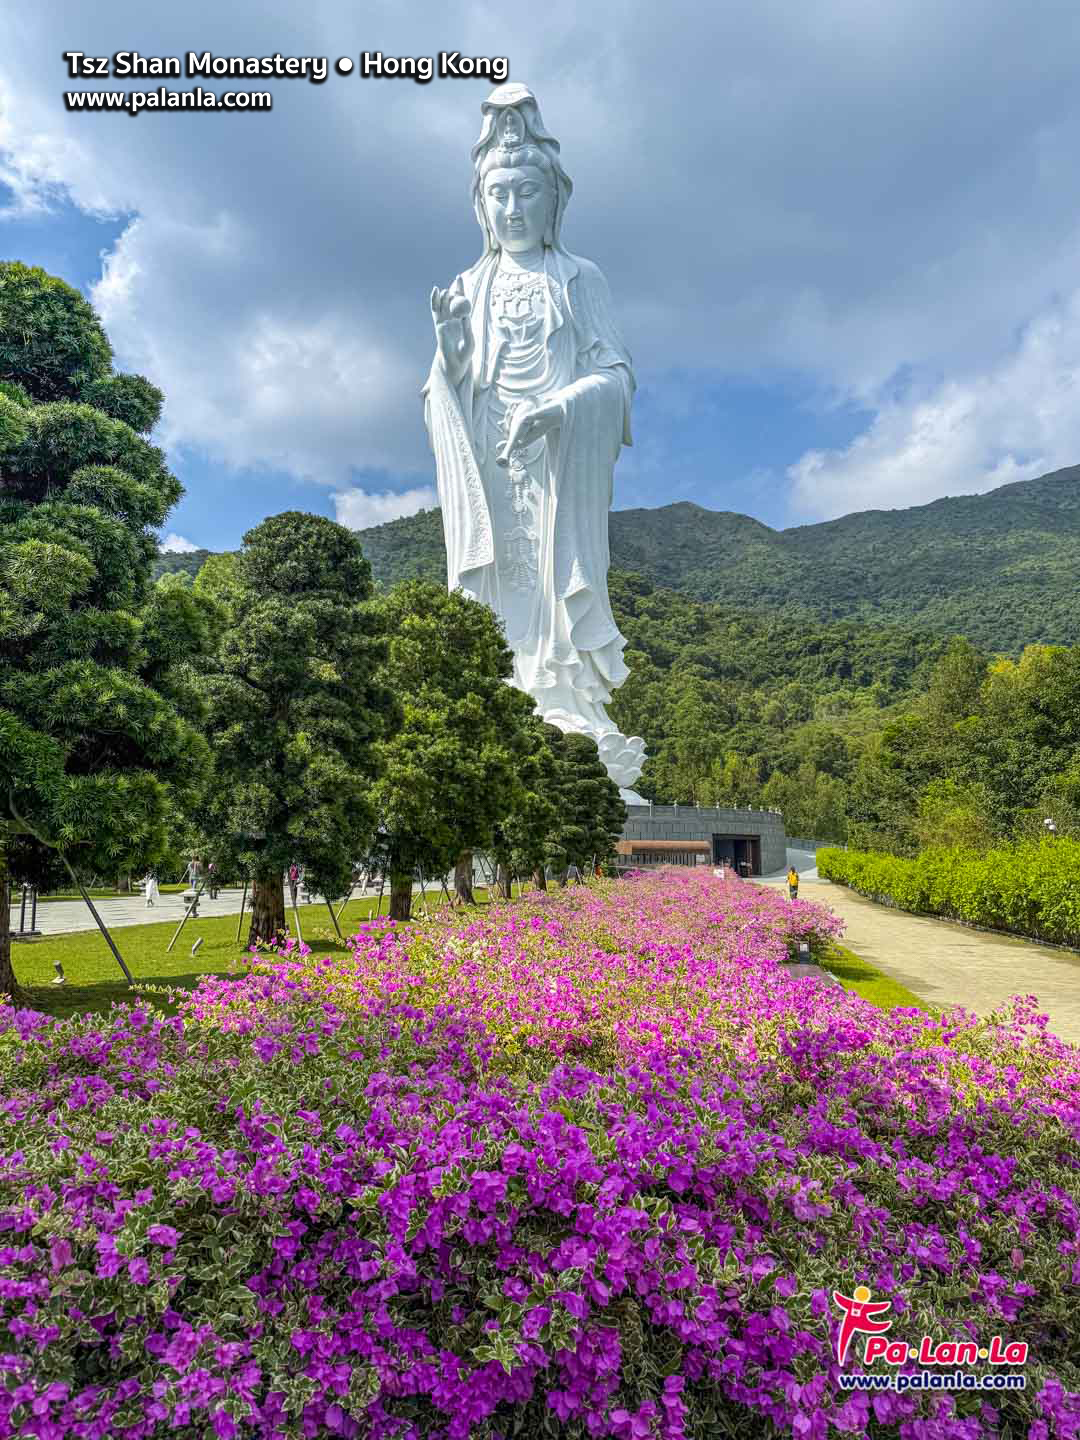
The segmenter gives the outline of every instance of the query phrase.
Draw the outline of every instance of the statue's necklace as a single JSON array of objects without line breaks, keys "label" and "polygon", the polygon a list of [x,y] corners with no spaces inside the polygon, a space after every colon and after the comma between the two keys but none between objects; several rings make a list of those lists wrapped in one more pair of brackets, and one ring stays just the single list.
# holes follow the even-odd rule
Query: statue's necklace
[{"label": "statue's necklace", "polygon": [[535,310],[535,302],[549,285],[554,303],[559,304],[561,288],[556,280],[549,279],[544,269],[533,271],[499,269],[494,280],[494,297],[498,307],[507,318],[519,320]]}]

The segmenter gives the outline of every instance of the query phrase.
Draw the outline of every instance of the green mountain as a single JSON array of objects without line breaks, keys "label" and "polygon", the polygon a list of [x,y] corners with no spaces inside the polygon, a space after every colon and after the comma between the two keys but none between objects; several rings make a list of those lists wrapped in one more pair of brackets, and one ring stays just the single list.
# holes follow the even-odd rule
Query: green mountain
[{"label": "green mountain", "polygon": [[154,579],[159,578],[162,574],[187,573],[194,578],[210,555],[215,552],[205,549],[196,549],[188,552],[159,552],[154,569]]},{"label": "green mountain", "polygon": [[[612,569],[608,582],[614,614],[626,641],[630,678],[613,698],[610,715],[625,733],[643,735],[650,756],[637,788],[646,797],[683,803],[712,803],[719,796],[734,804],[778,805],[790,815],[791,833],[843,839],[843,805],[850,776],[869,740],[903,706],[925,688],[933,666],[949,643],[944,636],[904,628],[817,619],[807,612],[792,624],[792,614],[703,601],[654,584],[643,575]],[[158,573],[196,569],[206,554],[188,553],[159,556]],[[441,530],[437,511],[415,518],[437,545],[441,556]],[[418,547],[408,573],[437,573],[435,559]],[[375,554],[376,570],[388,580],[386,557]],[[401,523],[370,534],[400,535]]]},{"label": "green mountain", "polygon": [[[685,504],[611,513],[611,602],[626,643],[630,678],[613,698],[610,715],[625,732],[645,737],[649,759],[637,788],[647,797],[691,803],[763,804],[783,809],[790,833],[844,839],[853,795],[885,726],[917,703],[952,634],[964,634],[985,652],[1018,652],[1031,643],[1080,644],[1080,466],[978,496],[947,499],[905,510],[865,512],[830,522],[778,532],[748,517]],[[363,547],[382,586],[417,576],[446,582],[441,514],[435,509],[361,532]],[[208,552],[160,555],[157,570],[197,572]]]},{"label": "green mountain", "polygon": [[[861,512],[832,521],[777,531],[745,515],[709,510],[686,501],[658,508],[615,511],[610,516],[611,559],[614,568],[641,574],[658,586],[753,613],[795,608],[822,621],[847,620],[963,635],[986,650],[1017,653],[1028,643],[1077,644],[1080,638],[1080,465],[980,495],[949,498],[909,509]],[[377,580],[386,585],[411,577],[446,579],[440,511],[432,510],[360,532]]]}]

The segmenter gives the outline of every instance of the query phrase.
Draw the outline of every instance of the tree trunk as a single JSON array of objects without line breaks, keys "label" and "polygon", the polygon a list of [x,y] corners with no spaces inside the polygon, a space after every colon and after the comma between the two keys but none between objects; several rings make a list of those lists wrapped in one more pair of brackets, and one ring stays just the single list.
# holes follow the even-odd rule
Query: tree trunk
[{"label": "tree trunk", "polygon": [[547,878],[545,868],[541,866],[535,869],[532,876],[534,884],[538,890],[547,891]]},{"label": "tree trunk", "polygon": [[465,851],[458,857],[454,871],[454,884],[455,894],[460,903],[470,905],[475,904],[472,885],[473,867],[472,851]]},{"label": "tree trunk", "polygon": [[411,908],[413,893],[413,878],[411,874],[391,874],[391,880],[389,918],[396,921],[409,921],[411,917]]},{"label": "tree trunk", "polygon": [[6,995],[13,1002],[18,1004],[24,1001],[25,996],[14,975],[11,958],[10,912],[10,888],[7,858],[2,845],[0,845],[0,995]]},{"label": "tree trunk", "polygon": [[121,874],[117,880],[117,890],[119,894],[124,895],[132,893],[132,886],[130,874]]},{"label": "tree trunk", "polygon": [[501,897],[507,901],[511,899],[512,887],[512,880],[508,864],[501,861],[497,863],[496,874],[497,890]]},{"label": "tree trunk", "polygon": [[251,921],[248,938],[248,946],[254,945],[257,940],[273,941],[279,932],[286,928],[284,885],[282,874],[271,871],[255,874],[251,902]]}]

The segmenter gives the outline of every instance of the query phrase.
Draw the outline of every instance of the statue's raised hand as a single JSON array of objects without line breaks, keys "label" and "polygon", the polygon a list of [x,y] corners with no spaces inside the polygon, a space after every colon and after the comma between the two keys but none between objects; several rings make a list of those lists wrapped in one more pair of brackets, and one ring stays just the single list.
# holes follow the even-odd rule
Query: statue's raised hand
[{"label": "statue's raised hand", "polygon": [[430,302],[438,349],[446,375],[452,384],[457,384],[463,376],[471,359],[474,347],[474,339],[469,319],[471,312],[470,302],[463,294],[434,287],[431,293]]}]

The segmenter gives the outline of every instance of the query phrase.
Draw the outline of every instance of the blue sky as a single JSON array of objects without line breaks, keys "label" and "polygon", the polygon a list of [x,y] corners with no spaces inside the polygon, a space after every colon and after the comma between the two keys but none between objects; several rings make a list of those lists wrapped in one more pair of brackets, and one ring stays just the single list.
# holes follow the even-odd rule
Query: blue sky
[{"label": "blue sky", "polygon": [[444,4],[238,3],[156,11],[132,0],[63,1],[22,14],[0,59],[0,256],[42,265],[82,288],[102,314],[121,366],[147,374],[167,392],[159,435],[188,491],[166,527],[179,541],[223,549],[266,514],[308,508],[360,526],[431,504],[433,478],[417,395],[432,354],[427,294],[477,258],[480,236],[468,202],[469,161],[487,81],[288,80],[213,82],[211,88],[270,88],[270,115],[85,115],[64,109],[65,88],[119,88],[120,81],[66,79],[62,50],[322,55],[467,53],[508,55],[511,77],[532,85],[576,186],[562,238],[605,269],[636,367],[635,442],[616,469],[617,508],[688,499],[784,525],[977,491],[1080,461],[1080,230],[1075,151],[1079,114],[1080,11],[1063,0],[985,0],[963,8],[824,0],[810,8],[783,0],[716,13],[680,0],[661,8],[559,0],[514,12],[452,0]]}]

